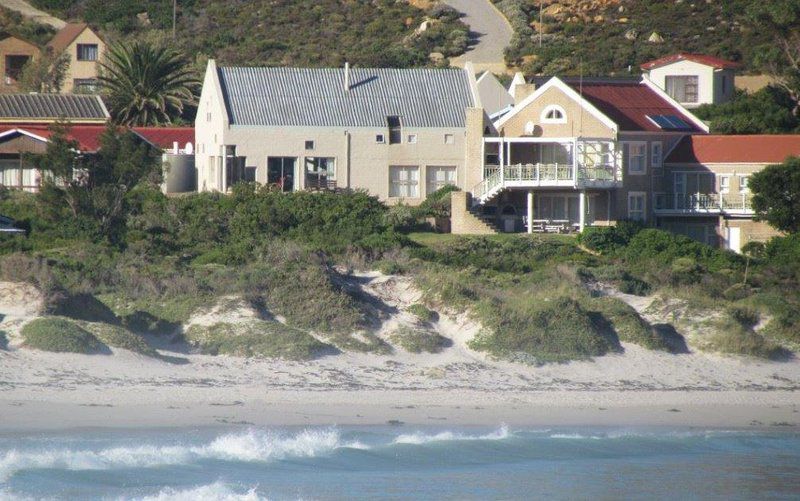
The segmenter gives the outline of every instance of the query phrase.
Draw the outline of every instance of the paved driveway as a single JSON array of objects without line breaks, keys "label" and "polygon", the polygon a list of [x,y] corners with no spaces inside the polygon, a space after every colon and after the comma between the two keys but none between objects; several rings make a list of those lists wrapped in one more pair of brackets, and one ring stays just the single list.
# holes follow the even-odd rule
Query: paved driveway
[{"label": "paved driveway", "polygon": [[453,59],[452,64],[462,66],[467,61],[472,61],[477,71],[488,70],[500,73],[507,71],[503,51],[510,42],[513,32],[512,28],[504,16],[487,0],[442,0],[449,5],[466,15],[461,19],[470,26],[475,44],[462,56]]}]

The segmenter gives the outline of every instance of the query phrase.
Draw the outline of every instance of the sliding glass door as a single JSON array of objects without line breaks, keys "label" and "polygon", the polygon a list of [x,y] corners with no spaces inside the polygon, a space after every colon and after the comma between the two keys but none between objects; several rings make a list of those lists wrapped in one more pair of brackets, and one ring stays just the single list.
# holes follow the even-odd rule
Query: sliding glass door
[{"label": "sliding glass door", "polygon": [[297,157],[268,157],[267,166],[267,184],[277,186],[284,192],[289,192],[294,190],[295,169],[297,162]]}]

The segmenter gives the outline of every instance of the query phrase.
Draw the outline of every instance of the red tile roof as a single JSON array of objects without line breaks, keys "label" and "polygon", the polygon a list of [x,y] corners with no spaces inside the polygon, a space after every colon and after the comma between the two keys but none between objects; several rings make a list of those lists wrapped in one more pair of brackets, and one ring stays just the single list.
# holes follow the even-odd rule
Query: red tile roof
[{"label": "red tile roof", "polygon": [[88,26],[86,23],[67,23],[50,41],[47,46],[52,48],[54,52],[58,53],[66,49]]},{"label": "red tile roof", "polygon": [[566,82],[593,105],[618,125],[620,131],[638,131],[663,132],[663,130],[650,120],[646,115],[674,115],[683,119],[691,128],[685,132],[696,133],[704,132],[687,118],[681,110],[670,103],[645,83],[626,80],[615,81],[611,80],[585,82],[581,83],[571,79]]},{"label": "red tile roof", "polygon": [[[100,143],[100,137],[107,127],[101,125],[73,125],[68,128],[67,133],[67,138],[78,142],[80,151],[85,152],[95,152],[99,149]],[[52,136],[53,132],[48,126],[39,124],[35,125],[17,124],[2,124],[0,127],[0,136],[14,130],[16,130],[23,134],[27,134],[43,138],[47,140]]]},{"label": "red tile roof", "polygon": [[153,145],[165,150],[173,148],[173,143],[178,142],[179,148],[183,149],[186,144],[190,143],[194,144],[194,127],[133,127],[133,131]]},{"label": "red tile roof", "polygon": [[695,164],[718,163],[745,163],[768,164],[780,163],[790,156],[800,156],[800,134],[794,135],[697,135],[684,137],[680,142],[669,154],[664,161],[668,163],[686,163]]},{"label": "red tile roof", "polygon": [[739,63],[734,62],[711,56],[698,54],[678,53],[644,63],[640,67],[644,70],[650,70],[662,66],[685,60],[691,61],[713,67],[719,69],[734,69],[740,67]]}]

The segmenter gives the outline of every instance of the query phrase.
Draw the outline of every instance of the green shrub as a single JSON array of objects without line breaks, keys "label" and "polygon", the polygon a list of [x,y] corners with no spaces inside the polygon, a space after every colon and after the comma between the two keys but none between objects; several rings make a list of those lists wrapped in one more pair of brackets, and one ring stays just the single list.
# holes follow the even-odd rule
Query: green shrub
[{"label": "green shrub", "polygon": [[353,333],[335,333],[329,334],[324,338],[338,349],[345,352],[370,353],[385,355],[391,354],[394,351],[391,345],[371,332],[365,331],[361,331]]},{"label": "green shrub", "polygon": [[332,346],[321,342],[305,332],[274,322],[256,320],[239,324],[218,323],[210,326],[192,325],[184,335],[187,341],[192,345],[199,348],[203,353],[213,355],[228,355],[246,357],[280,358],[290,360],[309,360],[335,351]]},{"label": "green shrub", "polygon": [[405,326],[399,328],[390,335],[390,340],[399,345],[405,350],[409,352],[418,354],[423,352],[432,353],[439,353],[445,348],[452,345],[451,341],[435,332],[422,329],[413,329]]},{"label": "green shrub", "polygon": [[124,349],[147,356],[155,357],[159,356],[158,352],[149,345],[143,337],[120,326],[95,322],[86,322],[82,326],[103,343],[108,346]]},{"label": "green shrub", "polygon": [[429,309],[424,305],[420,303],[416,303],[411,305],[407,309],[407,311],[413,314],[423,322],[434,322],[437,318],[437,313]]},{"label": "green shrub", "polygon": [[500,303],[480,305],[478,311],[484,325],[491,330],[480,333],[468,343],[471,348],[480,351],[485,351],[497,357],[509,359],[535,359],[537,363],[581,359],[604,355],[610,351],[618,348],[618,340],[610,339],[599,318],[584,310],[578,302],[568,297],[561,297],[531,304],[527,311],[518,311],[504,306]]},{"label": "green shrub", "polygon": [[446,218],[451,216],[451,193],[455,191],[460,191],[459,188],[453,185],[447,185],[439,189],[428,195],[422,203],[417,207],[415,211],[418,217],[429,217]]},{"label": "green shrub", "polygon": [[619,299],[608,297],[593,299],[591,306],[598,309],[601,314],[611,323],[618,337],[622,341],[633,343],[652,350],[674,352],[673,346],[661,336],[659,331],[655,329],[644,319],[640,316],[636,310]]},{"label": "green shrub", "polygon": [[731,319],[724,319],[714,323],[715,333],[709,338],[708,347],[712,350],[724,353],[748,356],[772,360],[785,360],[791,355],[789,351],[747,327]]},{"label": "green shrub", "polygon": [[108,348],[94,336],[74,322],[66,319],[54,317],[36,318],[23,326],[21,333],[26,347],[44,351],[92,354],[103,351]]},{"label": "green shrub", "polygon": [[580,243],[590,249],[605,254],[613,253],[623,248],[629,243],[633,236],[643,229],[644,227],[641,223],[632,221],[620,221],[616,225],[603,227],[599,226],[595,227],[587,227],[578,236]]},{"label": "green shrub", "polygon": [[56,315],[89,322],[101,322],[111,324],[115,324],[119,322],[118,318],[110,308],[90,294],[76,294],[65,297],[57,302],[52,308],[52,314]]},{"label": "green shrub", "polygon": [[413,228],[417,221],[417,215],[412,207],[403,203],[399,203],[396,205],[389,207],[384,216],[384,221],[386,225],[393,228],[397,231],[409,231]]},{"label": "green shrub", "polygon": [[728,307],[727,311],[730,317],[739,324],[747,328],[752,328],[760,322],[760,314],[756,309],[748,306],[736,305]]}]

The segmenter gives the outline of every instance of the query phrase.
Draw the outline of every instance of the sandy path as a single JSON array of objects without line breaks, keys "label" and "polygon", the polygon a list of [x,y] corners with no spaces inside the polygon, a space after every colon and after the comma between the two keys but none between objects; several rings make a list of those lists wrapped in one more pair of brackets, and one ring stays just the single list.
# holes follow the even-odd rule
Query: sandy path
[{"label": "sandy path", "polygon": [[504,56],[504,49],[509,45],[513,32],[512,27],[502,13],[487,0],[443,0],[447,4],[466,15],[461,19],[469,25],[474,35],[477,39],[477,44],[470,47],[464,55],[452,59],[451,64],[462,67],[468,61],[472,62],[476,71],[481,72],[486,70],[496,73],[503,73],[507,72]]},{"label": "sandy path", "polygon": [[24,0],[0,0],[0,5],[6,8],[20,13],[25,17],[33,20],[41,24],[49,25],[58,30],[62,28],[67,24],[62,20],[48,14],[34,7]]}]

